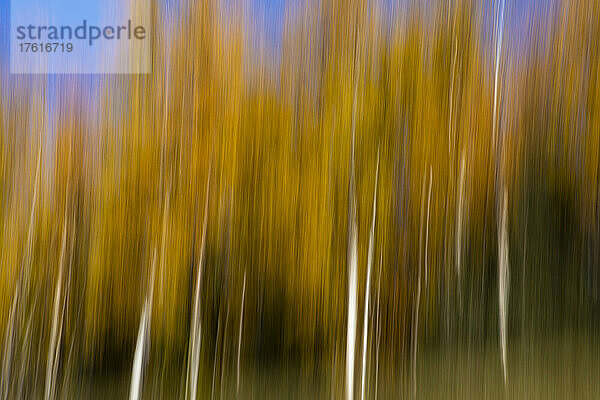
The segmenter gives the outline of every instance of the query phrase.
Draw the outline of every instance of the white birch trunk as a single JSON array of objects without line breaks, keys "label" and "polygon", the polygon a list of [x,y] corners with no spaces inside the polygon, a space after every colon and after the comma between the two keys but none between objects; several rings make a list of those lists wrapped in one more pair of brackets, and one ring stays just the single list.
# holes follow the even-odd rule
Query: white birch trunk
[{"label": "white birch trunk", "polygon": [[501,355],[504,381],[506,386],[507,380],[506,348],[508,300],[509,284],[510,275],[509,277],[508,246],[507,208],[507,192],[504,188],[502,213],[501,222],[501,228],[499,236],[499,275],[498,279],[499,285],[499,330]]},{"label": "white birch trunk", "polygon": [[363,333],[362,356],[362,366],[361,389],[361,400],[365,399],[366,360],[368,333],[368,323],[369,305],[370,291],[371,269],[373,260],[374,246],[374,235],[376,216],[377,195],[379,160],[379,154],[378,154],[374,192],[372,221],[369,240],[369,244],[367,266],[367,277],[365,297],[365,305],[363,323]]},{"label": "white birch trunk", "polygon": [[351,154],[350,177],[348,206],[349,206],[348,230],[349,234],[348,241],[348,265],[349,269],[348,294],[348,318],[346,347],[346,400],[353,400],[354,378],[354,367],[357,315],[357,260],[358,256],[357,243],[356,201],[355,194],[355,179],[354,152],[356,125],[357,103],[359,61],[358,52],[358,33],[355,39],[354,82],[354,88],[352,112],[351,145]]},{"label": "white birch trunk", "polygon": [[55,377],[53,373],[55,369],[55,365],[58,361],[59,348],[60,344],[58,340],[59,335],[59,323],[62,326],[62,317],[60,323],[59,322],[59,311],[61,300],[62,280],[64,256],[66,248],[66,236],[67,232],[66,217],[65,213],[61,251],[59,259],[59,273],[56,286],[53,308],[53,314],[51,331],[51,335],[47,359],[45,393],[44,398],[47,400],[53,398]]},{"label": "white birch trunk", "polygon": [[504,4],[504,0],[502,0],[500,12],[500,21],[498,25],[498,36],[496,42],[495,68],[494,87],[493,114],[493,143],[496,143],[497,129],[497,102],[498,94],[499,66],[500,62],[502,45],[503,33],[503,26]]},{"label": "white birch trunk", "polygon": [[240,376],[240,363],[241,353],[242,333],[243,323],[244,311],[244,307],[246,287],[246,272],[244,272],[244,277],[242,295],[242,299],[240,315],[239,332],[238,340],[237,363],[237,374],[236,391],[239,396]]},{"label": "white birch trunk", "polygon": [[378,397],[378,383],[379,361],[379,355],[381,332],[380,309],[381,278],[382,266],[382,256],[380,253],[380,258],[378,278],[377,299],[377,325],[376,332],[377,330],[376,347],[376,364],[375,369],[376,367],[375,374],[375,394],[374,398],[377,399]]},{"label": "white birch trunk", "polygon": [[350,243],[349,266],[350,270],[349,279],[348,316],[347,337],[346,360],[346,399],[353,400],[354,370],[354,355],[356,336],[357,310],[357,231],[356,222],[353,218],[350,235]]},{"label": "white birch trunk", "polygon": [[31,259],[31,251],[33,239],[33,226],[37,201],[40,176],[41,162],[41,135],[40,137],[39,144],[33,196],[29,221],[26,250],[23,259],[23,266],[20,277],[17,281],[7,325],[7,332],[5,336],[2,371],[2,383],[1,381],[3,399],[7,399],[9,395],[13,356],[16,338],[18,335],[18,323],[16,320],[20,301],[21,289],[25,285],[24,291],[27,291],[29,278],[29,270]]},{"label": "white birch trunk", "polygon": [[[499,215],[498,236],[498,275],[499,317],[499,341],[504,382],[506,387],[507,381],[506,350],[506,330],[508,306],[509,275],[508,254],[507,211],[507,193],[506,188],[503,188],[502,198],[499,202],[497,197],[496,209]],[[501,163],[501,151],[498,151],[501,145],[497,143],[498,121],[497,121],[499,68],[501,57],[503,34],[504,0],[501,1],[499,12],[497,26],[496,50],[495,59],[494,95],[493,112],[493,140],[494,146],[497,146],[497,162]],[[498,196],[503,174],[502,165],[497,170],[496,194]]]},{"label": "white birch trunk", "polygon": [[458,276],[459,282],[459,289],[460,287],[461,266],[462,260],[462,246],[463,224],[463,210],[464,194],[465,172],[465,153],[463,149],[461,160],[459,186],[458,191],[457,214],[456,237],[456,271]]},{"label": "white birch trunk", "polygon": [[140,394],[141,390],[143,356],[147,332],[147,303],[145,303],[143,307],[138,333],[134,358],[132,370],[132,374],[129,400],[137,400],[141,398]]},{"label": "white birch trunk", "polygon": [[140,320],[132,370],[132,375],[130,387],[130,400],[137,400],[141,398],[143,376],[144,358],[148,353],[151,317],[153,300],[154,280],[156,264],[156,251],[154,251],[151,273],[147,295],[144,303]]},{"label": "white birch trunk", "polygon": [[208,204],[210,183],[211,165],[209,172],[207,183],[206,192],[202,233],[202,238],[198,268],[194,293],[194,299],[192,315],[192,321],[190,329],[190,333],[188,353],[188,359],[186,383],[186,397],[190,399],[196,399],[200,352],[201,337],[200,302],[201,280],[203,271],[203,267],[208,213]]},{"label": "white birch trunk", "polygon": [[417,277],[417,290],[415,304],[415,309],[413,317],[413,324],[412,345],[413,349],[412,362],[412,375],[413,397],[416,397],[417,391],[417,355],[418,333],[419,311],[421,291],[421,268],[423,253],[422,254],[423,240],[423,229],[424,209],[425,195],[426,179],[424,179],[422,187],[421,200],[420,231],[419,229],[419,259]]},{"label": "white birch trunk", "polygon": [[424,261],[425,263],[425,284],[429,283],[428,282],[428,247],[429,231],[430,209],[431,196],[432,186],[432,168],[430,165],[429,184],[428,198],[427,207],[427,220],[426,225],[425,248]]},{"label": "white birch trunk", "polygon": [[453,101],[454,84],[455,76],[456,61],[457,55],[457,50],[458,46],[456,37],[455,36],[454,47],[454,51],[451,70],[451,81],[449,93],[449,112],[448,129],[448,133],[449,153],[451,149],[453,141],[452,134],[452,123]]}]

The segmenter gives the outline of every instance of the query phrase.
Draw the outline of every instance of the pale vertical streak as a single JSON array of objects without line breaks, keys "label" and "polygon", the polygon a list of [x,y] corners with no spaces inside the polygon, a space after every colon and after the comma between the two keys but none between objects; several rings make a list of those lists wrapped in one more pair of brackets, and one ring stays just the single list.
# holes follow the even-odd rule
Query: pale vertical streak
[{"label": "pale vertical streak", "polygon": [[38,154],[34,192],[31,210],[30,217],[28,232],[27,246],[26,257],[25,261],[26,269],[27,274],[25,278],[26,283],[28,286],[29,274],[29,268],[31,260],[31,249],[33,245],[33,226],[37,200],[38,194],[38,189],[40,177],[41,159],[41,135],[40,140]]},{"label": "pale vertical streak", "polygon": [[132,375],[130,387],[130,393],[129,400],[136,400],[140,399],[142,372],[143,353],[145,345],[145,341],[147,332],[147,304],[145,301],[140,320],[136,345],[132,370]]},{"label": "pale vertical streak", "polygon": [[3,399],[7,399],[8,397],[13,352],[14,348],[15,324],[16,312],[19,295],[19,284],[17,283],[9,315],[9,319],[7,325],[7,332],[5,336],[3,363],[2,383],[3,389]]},{"label": "pale vertical streak", "polygon": [[167,224],[169,211],[170,193],[170,187],[167,191],[166,196],[164,203],[163,210],[163,214],[161,243],[160,264],[159,298],[159,309],[162,308],[164,299],[164,283],[165,267],[164,269],[166,247],[167,231]]},{"label": "pale vertical streak", "polygon": [[132,370],[132,376],[130,386],[130,400],[136,400],[141,398],[143,373],[144,355],[147,351],[150,331],[150,323],[152,310],[154,283],[156,260],[156,251],[154,251],[152,264],[151,275],[148,285],[148,292],[145,299],[140,320]]},{"label": "pale vertical streak", "polygon": [[[218,317],[218,322],[216,338],[214,353],[213,364],[212,382],[211,387],[211,400],[214,399],[215,384],[217,365],[217,359],[218,361],[217,355],[220,344],[221,338],[221,319],[220,312],[217,317]],[[219,308],[221,307],[220,305]]]},{"label": "pale vertical streak", "polygon": [[361,400],[365,399],[365,388],[366,366],[366,359],[368,335],[368,322],[369,304],[371,269],[373,260],[374,246],[374,235],[376,216],[377,194],[379,163],[379,153],[378,153],[375,182],[373,204],[373,208],[372,221],[369,239],[369,244],[367,266],[367,277],[365,297],[365,304],[363,324],[362,364],[361,391]]},{"label": "pale vertical streak", "polygon": [[[64,325],[65,315],[69,313],[68,305],[71,294],[70,293],[71,276],[72,272],[73,256],[73,252],[75,240],[75,235],[71,235],[70,246],[69,259],[67,277],[65,288],[64,300],[61,308],[60,325],[58,339],[59,347],[62,343],[62,338],[64,330]],[[58,372],[60,352],[55,349],[56,357],[53,368],[54,385],[56,386]],[[66,379],[70,370],[69,364],[71,355],[72,348],[70,348],[70,352],[66,361],[65,371],[63,379],[64,385],[67,385],[68,380]],[[75,214],[71,213],[71,226],[75,226]],[[71,343],[73,344],[74,337]]]},{"label": "pale vertical streak", "polygon": [[348,315],[346,357],[346,400],[353,400],[354,376],[354,366],[357,318],[357,260],[358,256],[357,243],[357,227],[356,214],[354,154],[356,123],[357,103],[358,81],[358,34],[355,32],[354,86],[353,103],[352,109],[351,154],[350,180],[349,191],[349,210],[348,229],[349,233],[348,250],[349,275],[348,288]]},{"label": "pale vertical streak", "polygon": [[419,241],[419,259],[417,276],[417,290],[415,304],[415,309],[413,317],[413,324],[414,330],[412,336],[412,345],[413,349],[412,362],[412,375],[413,397],[416,398],[417,390],[417,355],[418,333],[418,326],[419,310],[421,290],[421,268],[423,253],[422,254],[423,240],[423,228],[425,193],[426,179],[423,179],[421,198],[421,211],[420,218]]},{"label": "pale vertical streak", "polygon": [[497,126],[496,120],[497,118],[497,108],[498,86],[499,63],[500,63],[502,43],[503,33],[503,27],[504,5],[504,0],[502,0],[500,14],[500,20],[498,28],[498,36],[496,42],[495,69],[494,88],[493,113],[493,140],[494,146],[496,142]]},{"label": "pale vertical streak", "polygon": [[356,337],[357,309],[357,242],[356,223],[354,219],[351,226],[350,248],[349,261],[350,265],[349,286],[347,339],[346,358],[346,396],[348,400],[352,400],[353,396],[354,364],[354,350]]},{"label": "pale vertical streak", "polygon": [[[40,142],[38,146],[38,153],[33,197],[29,221],[26,250],[23,259],[24,268],[21,270],[21,274],[16,284],[15,292],[7,325],[7,332],[5,337],[2,372],[2,393],[3,399],[7,399],[9,394],[10,378],[12,366],[12,359],[14,347],[15,333],[15,322],[21,289],[23,282],[23,269],[29,270],[30,256],[33,238],[33,225],[36,207],[38,193],[38,189],[40,177],[41,159],[41,134],[40,137]],[[25,277],[25,280],[28,280],[28,271]]]},{"label": "pale vertical streak", "polygon": [[228,328],[227,330],[229,320],[230,308],[230,304],[229,299],[227,303],[227,308],[226,319],[223,334],[223,348],[221,352],[221,363],[220,367],[221,367],[220,375],[219,379],[220,379],[220,392],[219,398],[221,399],[223,398],[224,382],[226,362],[225,362],[227,351],[227,336]]},{"label": "pale vertical streak", "polygon": [[[170,47],[166,45],[165,66],[166,64],[165,82],[164,80],[165,90],[163,108],[162,132],[161,139],[160,172],[159,183],[161,186],[161,194],[163,194],[163,190],[165,186],[166,176],[165,169],[167,168],[166,163],[166,142],[168,126],[168,112],[169,100],[170,78]],[[164,296],[164,277],[165,273],[164,268],[164,259],[166,235],[166,225],[168,218],[170,191],[170,187],[171,181],[169,184],[166,194],[166,201],[164,201],[163,222],[161,245],[160,263],[159,270],[160,275],[159,284],[159,308],[163,308]]]},{"label": "pale vertical streak", "polygon": [[452,63],[451,74],[451,81],[449,95],[449,109],[448,132],[448,142],[449,150],[450,152],[452,141],[452,122],[453,100],[454,84],[455,76],[456,62],[457,54],[457,50],[458,46],[456,37],[455,36],[454,45],[454,51]]},{"label": "pale vertical streak", "polygon": [[377,325],[376,332],[377,336],[376,341],[376,360],[375,383],[375,394],[374,398],[377,399],[378,397],[378,384],[379,362],[379,353],[381,333],[380,310],[380,303],[381,283],[382,261],[382,254],[380,254],[380,259],[378,277],[377,300]]},{"label": "pale vertical streak", "polygon": [[427,285],[428,279],[428,250],[429,232],[430,210],[431,195],[432,187],[432,168],[430,165],[429,184],[428,196],[427,207],[427,220],[426,225],[425,248],[425,253],[424,257],[425,262],[425,266],[424,270],[425,274],[425,282]]},{"label": "pale vertical streak", "polygon": [[66,209],[65,212],[61,250],[59,260],[59,273],[56,285],[53,309],[52,325],[51,330],[51,335],[48,352],[46,373],[45,392],[44,398],[47,400],[53,397],[54,383],[54,378],[52,374],[55,364],[58,360],[58,349],[59,343],[57,342],[58,330],[58,317],[60,305],[62,286],[62,280],[64,256],[66,247],[67,222]]},{"label": "pale vertical streak", "polygon": [[68,227],[67,223],[68,209],[68,203],[70,188],[71,152],[71,146],[69,149],[69,156],[67,170],[67,181],[65,193],[63,232],[62,242],[58,265],[59,273],[56,286],[53,310],[53,315],[50,340],[47,360],[47,364],[45,388],[45,399],[47,400],[54,397],[55,374],[58,364],[60,342],[62,335],[62,329],[64,306],[63,306],[59,323],[59,317],[58,317],[61,299],[62,285],[63,266],[66,249],[66,242]]},{"label": "pale vertical streak", "polygon": [[[507,193],[506,188],[504,188],[501,220],[498,229],[498,242],[499,248],[498,255],[499,259],[498,272],[499,276],[498,285],[499,307],[499,328],[501,359],[505,387],[507,383],[506,348],[506,318],[508,302],[509,275],[508,254],[507,220]],[[503,35],[504,0],[501,1],[499,19],[497,29],[495,71],[494,92],[493,117],[493,145],[497,146],[496,139],[498,127],[497,116],[498,80],[499,67],[501,54]],[[497,202],[497,211],[500,211],[500,206]],[[502,172],[500,167],[500,173]]]},{"label": "pale vertical streak", "polygon": [[507,208],[507,191],[504,187],[503,198],[503,204],[501,220],[501,228],[499,236],[499,270],[499,318],[500,342],[504,382],[506,386],[507,380],[506,351],[506,331],[508,307],[509,275],[508,247]]},{"label": "pale vertical streak", "polygon": [[210,178],[212,167],[212,162],[209,170],[206,191],[203,226],[202,229],[202,237],[198,267],[194,295],[192,322],[190,329],[186,386],[186,398],[189,394],[189,399],[195,399],[197,391],[197,384],[199,364],[201,339],[200,300],[201,278],[202,278],[207,225],[209,192],[210,184]]},{"label": "pale vertical streak", "polygon": [[465,151],[463,150],[461,157],[460,173],[458,194],[457,211],[456,239],[456,265],[458,278],[460,284],[461,268],[462,256],[462,252],[463,214],[464,191],[465,171]]},{"label": "pale vertical streak", "polygon": [[246,287],[246,272],[244,272],[244,277],[242,295],[242,299],[240,315],[239,332],[238,340],[237,363],[237,374],[236,391],[239,396],[240,374],[240,362],[241,354],[242,332],[243,324],[244,310],[244,306]]}]

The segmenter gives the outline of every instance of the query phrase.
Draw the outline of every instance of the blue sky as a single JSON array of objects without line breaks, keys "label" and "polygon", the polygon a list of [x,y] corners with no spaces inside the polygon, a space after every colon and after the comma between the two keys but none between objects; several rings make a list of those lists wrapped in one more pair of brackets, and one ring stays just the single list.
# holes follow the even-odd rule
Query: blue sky
[{"label": "blue sky", "polygon": [[[281,35],[285,10],[285,4],[287,0],[251,0],[250,5],[252,9],[253,19],[262,25],[265,30],[271,33],[270,38]],[[0,0],[0,57],[2,64],[8,66],[8,53],[10,33],[10,0]],[[94,16],[98,14],[96,7],[91,7],[90,4],[94,5],[95,1],[77,0],[39,0],[58,6],[60,3],[71,2],[78,5],[79,11],[72,14],[77,15],[81,13],[81,10],[85,10],[86,15]],[[179,0],[163,0],[167,3],[177,3]],[[64,9],[75,9],[68,7],[60,7]],[[22,0],[12,0],[20,2]]]},{"label": "blue sky", "polygon": [[[268,40],[275,44],[279,42],[282,31],[286,0],[250,0],[252,19],[262,26],[267,35]],[[29,80],[28,76],[9,75],[10,67],[10,40],[11,0],[0,0],[0,62],[4,76],[0,77],[0,79],[12,81]],[[72,10],[71,14],[75,16],[86,14],[91,19],[98,15],[95,1],[79,0],[35,0],[41,2],[45,2],[63,10]],[[86,75],[77,78],[88,83],[88,87],[98,87],[102,77]],[[60,85],[60,76],[49,75],[48,79],[49,87],[49,96],[52,97],[56,85]],[[182,0],[162,0],[170,6],[175,5]],[[21,0],[12,0],[21,4]],[[74,4],[67,5],[70,1]]]},{"label": "blue sky", "polygon": [[[251,19],[266,36],[267,43],[273,45],[275,54],[281,41],[286,5],[288,1],[298,4],[301,0],[249,0],[249,5],[251,9]],[[514,46],[527,46],[527,42],[530,38],[518,36],[521,29],[527,22],[527,17],[524,11],[534,8],[536,13],[545,13],[558,0],[505,0],[506,5],[505,24],[505,31],[508,35],[507,40],[511,37],[519,43],[513,43]],[[82,100],[88,99],[88,108],[95,108],[91,99],[98,98],[102,89],[103,75],[72,75],[66,80],[60,75],[49,75],[47,79],[48,85],[48,103],[51,110],[57,102],[57,96],[60,92],[61,83],[67,81],[80,83]],[[25,75],[10,75],[9,53],[10,37],[10,0],[0,0],[0,62],[3,74],[0,78],[5,82],[13,82],[28,81],[32,77]],[[35,0],[45,2],[54,5],[60,2],[77,1],[80,9],[79,16],[86,3],[90,8],[84,12],[91,17],[99,12],[88,5],[97,5],[97,1],[81,0]],[[167,5],[177,8],[177,4],[183,0],[161,0]],[[406,0],[380,0],[389,3],[408,1]],[[484,3],[489,6],[496,4],[496,0]],[[238,1],[236,0],[219,0],[225,3]],[[31,0],[11,0],[18,2]],[[202,0],[186,0],[190,1],[204,1]],[[487,23],[492,22],[487,18]],[[96,114],[91,109],[92,115]],[[506,43],[507,47],[512,44]]]},{"label": "blue sky", "polygon": [[[282,33],[283,21],[286,4],[289,0],[250,0],[250,5],[252,13],[252,19],[258,24],[260,29],[268,33],[268,39],[277,44]],[[523,23],[522,17],[523,11],[528,9],[533,5],[539,9],[545,9],[556,0],[506,0],[507,12],[507,28],[510,29],[510,24],[515,24],[519,25]],[[9,42],[10,10],[9,5],[11,0],[0,0],[0,56],[2,64],[6,64],[8,59],[7,51]],[[37,0],[54,4],[70,1],[82,8],[86,7],[85,4],[94,4],[96,1],[78,0]],[[85,12],[90,16],[98,13],[89,6],[86,6],[90,9]],[[175,4],[181,0],[163,0],[166,3]],[[221,0],[225,2],[230,2],[236,0]],[[23,0],[12,0],[21,3]],[[392,2],[396,0],[383,0]],[[295,3],[299,0],[294,0]]]},{"label": "blue sky", "polygon": [[[260,29],[267,33],[267,40],[273,44],[279,44],[282,33],[284,15],[287,2],[292,1],[296,4],[300,0],[250,0],[249,5],[251,9],[252,20],[259,25]],[[506,18],[506,30],[511,31],[513,27],[518,31],[518,27],[525,23],[523,11],[535,7],[538,11],[543,10],[547,10],[551,4],[555,4],[556,0],[505,0],[507,9]],[[10,27],[10,0],[0,0],[0,63],[2,64],[5,75],[9,68],[9,59],[8,55]],[[80,4],[92,4],[97,3],[94,1],[82,0],[76,0]],[[183,0],[162,0],[171,5],[176,4]],[[51,4],[67,0],[39,0],[45,1]],[[90,9],[88,14],[92,15],[97,13]],[[220,0],[224,2],[233,2],[238,0]],[[381,0],[391,2],[404,0]],[[203,1],[201,0],[188,0],[191,1]],[[19,2],[22,0],[14,0],[13,1]],[[523,38],[519,39],[524,42]]]},{"label": "blue sky", "polygon": [[10,27],[10,19],[9,0],[0,0],[0,61],[3,65],[3,69],[5,70],[4,65],[8,66],[8,57],[6,56],[8,52]]},{"label": "blue sky", "polygon": [[277,36],[281,35],[285,10],[285,6],[286,0],[253,0],[251,5],[257,21],[264,21],[267,25],[265,30],[273,32],[273,34]]}]

